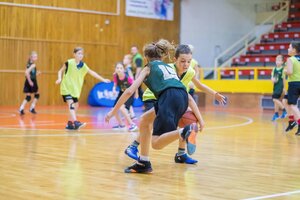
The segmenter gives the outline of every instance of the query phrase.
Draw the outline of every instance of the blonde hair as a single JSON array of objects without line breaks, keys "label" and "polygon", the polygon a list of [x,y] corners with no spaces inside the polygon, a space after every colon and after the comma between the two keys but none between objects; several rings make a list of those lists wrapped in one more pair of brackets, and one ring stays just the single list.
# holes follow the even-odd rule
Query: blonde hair
[{"label": "blonde hair", "polygon": [[127,54],[123,57],[125,57],[131,60],[132,62],[132,55],[131,54]]},{"label": "blonde hair", "polygon": [[160,39],[158,42],[145,45],[143,50],[144,52],[145,57],[146,57],[150,60],[161,59],[167,56],[170,58],[170,51],[175,49],[174,45],[172,45],[169,41],[164,39]]}]

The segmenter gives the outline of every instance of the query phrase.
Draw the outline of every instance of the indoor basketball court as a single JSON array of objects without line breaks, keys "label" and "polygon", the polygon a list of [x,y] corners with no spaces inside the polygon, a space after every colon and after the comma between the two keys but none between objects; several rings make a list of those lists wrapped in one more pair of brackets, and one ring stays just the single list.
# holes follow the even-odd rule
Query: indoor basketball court
[{"label": "indoor basketball court", "polygon": [[[285,114],[283,108],[278,109],[281,116],[276,117],[272,81],[277,54],[283,55],[283,59],[288,59],[289,43],[300,39],[300,0],[283,1],[273,0],[250,1],[242,0],[207,1],[201,0],[86,0],[61,1],[3,0],[0,4],[0,61],[0,180],[0,200],[34,199],[51,200],[128,199],[132,200],[147,199],[197,199],[201,200],[244,199],[250,200],[265,199],[300,199],[300,136],[295,135],[298,126],[293,125],[292,130],[286,131],[292,115],[290,111]],[[148,62],[147,57],[142,57],[144,46],[148,44],[155,46],[162,37],[178,47],[180,43],[188,47],[188,54],[194,59],[193,76],[215,92],[207,92],[189,84],[187,90],[195,102],[205,122],[203,130],[197,134],[197,151],[189,157],[199,162],[193,164],[176,162],[180,147],[177,140],[160,150],[150,149],[149,159],[152,165],[153,173],[123,173],[126,168],[141,161],[141,156],[136,162],[124,153],[125,149],[135,141],[140,129],[146,106],[137,92],[132,103],[134,114],[125,107],[127,113],[121,117],[122,125],[113,117],[108,124],[105,120],[121,93],[126,94],[126,89],[122,90],[117,66],[120,62],[126,70],[125,57],[133,59],[128,66],[132,67],[133,76],[125,74],[127,88],[134,84],[139,64]],[[63,82],[73,65],[79,70],[86,69],[85,74],[77,77],[70,87],[79,87],[83,90],[76,96],[63,93]],[[225,105],[220,105],[216,98],[220,94],[226,101]],[[175,56],[164,62],[176,62]],[[38,82],[38,89],[31,91]],[[132,122],[126,122],[127,114]],[[134,124],[138,129],[130,130]],[[176,80],[182,76],[177,73]],[[134,47],[138,53],[132,53]],[[195,88],[195,93],[189,92]]]}]

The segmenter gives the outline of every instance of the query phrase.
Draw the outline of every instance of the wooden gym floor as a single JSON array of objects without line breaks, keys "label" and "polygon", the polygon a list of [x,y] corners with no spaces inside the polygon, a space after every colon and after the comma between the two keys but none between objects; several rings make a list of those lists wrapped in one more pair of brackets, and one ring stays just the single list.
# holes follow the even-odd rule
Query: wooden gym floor
[{"label": "wooden gym floor", "polygon": [[[122,169],[134,162],[122,153],[128,144],[133,140],[135,133],[129,133],[125,130],[121,131],[112,130],[111,126],[104,123],[104,116],[108,109],[100,108],[80,107],[79,112],[79,120],[89,123],[86,127],[79,131],[72,132],[64,130],[67,117],[65,107],[37,107],[38,115],[33,115],[27,112],[24,117],[20,117],[17,112],[17,108],[7,107],[0,107],[0,199],[28,199],[32,200],[39,199],[51,200],[66,199],[128,199],[132,200],[145,199],[267,199],[300,199],[300,137],[294,136],[295,130],[288,134],[284,133],[286,120],[270,121],[273,113],[267,112],[246,110],[212,109],[201,109],[206,123],[205,131],[198,136],[198,150],[192,157],[200,161],[197,165],[174,164],[174,155],[177,150],[177,141],[160,151],[151,150],[151,159],[153,166],[153,174],[144,175],[140,174],[124,174]],[[141,109],[136,109],[137,116],[142,113]]]}]

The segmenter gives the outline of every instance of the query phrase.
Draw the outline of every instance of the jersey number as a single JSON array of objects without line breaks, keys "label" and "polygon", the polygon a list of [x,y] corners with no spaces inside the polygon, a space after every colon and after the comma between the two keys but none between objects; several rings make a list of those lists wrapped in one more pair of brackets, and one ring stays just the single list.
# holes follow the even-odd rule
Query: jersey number
[{"label": "jersey number", "polygon": [[179,80],[179,79],[174,69],[170,67],[164,65],[160,65],[158,66],[162,72],[164,76],[164,80],[170,79],[174,78],[173,79]]}]

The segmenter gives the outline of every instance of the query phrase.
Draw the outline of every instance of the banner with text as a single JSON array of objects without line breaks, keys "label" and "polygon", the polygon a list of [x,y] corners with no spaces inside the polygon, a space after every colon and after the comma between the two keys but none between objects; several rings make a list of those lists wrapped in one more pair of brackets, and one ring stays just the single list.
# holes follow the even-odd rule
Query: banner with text
[{"label": "banner with text", "polygon": [[131,16],[135,17],[148,18],[173,21],[174,15],[174,4],[173,0],[126,0],[126,16]]}]

